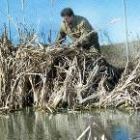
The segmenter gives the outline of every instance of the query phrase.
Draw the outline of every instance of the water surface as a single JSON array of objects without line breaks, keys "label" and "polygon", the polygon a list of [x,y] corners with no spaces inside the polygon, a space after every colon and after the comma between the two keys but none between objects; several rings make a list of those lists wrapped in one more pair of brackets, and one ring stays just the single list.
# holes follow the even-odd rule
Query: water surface
[{"label": "water surface", "polygon": [[[92,117],[92,121],[96,123],[100,129],[99,132],[95,132],[95,135],[100,136],[101,136],[103,132],[105,134],[109,137],[114,140],[129,140],[133,139],[136,140],[140,140],[140,114],[138,113],[132,114],[124,113],[120,111],[114,111],[110,110],[106,111],[100,111],[98,110],[90,112],[76,113],[59,114],[53,115],[49,115],[45,113],[37,112],[35,112],[31,110],[26,110],[24,111],[17,112],[4,116],[6,115],[0,115],[0,140],[76,140],[83,131],[87,128],[89,124],[89,119],[91,115]],[[82,139],[86,140],[88,136],[88,134]]]}]

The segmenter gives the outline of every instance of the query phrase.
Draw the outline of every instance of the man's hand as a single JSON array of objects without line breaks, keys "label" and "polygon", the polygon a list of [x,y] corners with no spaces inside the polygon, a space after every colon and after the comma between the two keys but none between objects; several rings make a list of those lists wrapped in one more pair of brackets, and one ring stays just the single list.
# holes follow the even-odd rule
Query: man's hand
[{"label": "man's hand", "polygon": [[62,47],[61,46],[61,44],[60,43],[56,43],[55,47],[58,48]]},{"label": "man's hand", "polygon": [[80,42],[76,42],[74,43],[69,46],[76,48],[81,48],[81,43]]},{"label": "man's hand", "polygon": [[81,43],[79,42],[77,42],[75,46],[78,48],[81,48]]}]

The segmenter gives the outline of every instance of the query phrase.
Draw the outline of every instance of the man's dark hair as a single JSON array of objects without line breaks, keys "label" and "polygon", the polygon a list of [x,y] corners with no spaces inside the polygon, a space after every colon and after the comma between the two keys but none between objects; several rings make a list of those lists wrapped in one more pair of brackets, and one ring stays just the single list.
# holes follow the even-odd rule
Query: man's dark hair
[{"label": "man's dark hair", "polygon": [[72,9],[70,8],[64,8],[61,12],[61,16],[63,17],[66,16],[70,16],[68,17],[73,16],[74,16],[74,13]]}]

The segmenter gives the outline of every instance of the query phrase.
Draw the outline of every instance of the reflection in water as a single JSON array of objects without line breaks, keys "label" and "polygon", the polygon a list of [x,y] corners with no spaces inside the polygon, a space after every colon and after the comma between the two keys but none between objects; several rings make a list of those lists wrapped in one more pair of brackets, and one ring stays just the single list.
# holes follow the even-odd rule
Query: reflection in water
[{"label": "reflection in water", "polygon": [[[104,132],[112,137],[113,140],[124,140],[135,139],[139,137],[140,137],[140,115],[138,114],[131,115],[123,113],[119,111],[98,111],[82,113],[71,114],[66,114],[48,115],[45,113],[29,111],[25,110],[27,111],[18,112],[11,114],[7,116],[0,116],[0,140],[76,140],[81,133],[85,130],[88,125],[89,119],[89,115],[93,115],[93,121],[97,123]],[[86,139],[86,135],[85,138],[83,139]]]}]

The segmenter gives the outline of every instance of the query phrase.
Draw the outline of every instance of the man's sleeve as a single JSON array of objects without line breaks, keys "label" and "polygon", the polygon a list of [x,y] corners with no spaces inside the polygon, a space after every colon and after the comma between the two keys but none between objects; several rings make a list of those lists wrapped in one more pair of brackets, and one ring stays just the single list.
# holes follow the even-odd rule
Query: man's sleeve
[{"label": "man's sleeve", "polygon": [[56,39],[56,44],[62,44],[62,43],[66,38],[66,33],[65,33],[63,28],[63,24],[61,24],[61,26]]},{"label": "man's sleeve", "polygon": [[91,26],[88,21],[84,20],[82,21],[81,22],[79,26],[81,26],[79,28],[81,33],[80,40],[80,44],[83,45],[89,44],[91,39],[91,36],[96,33]]}]

